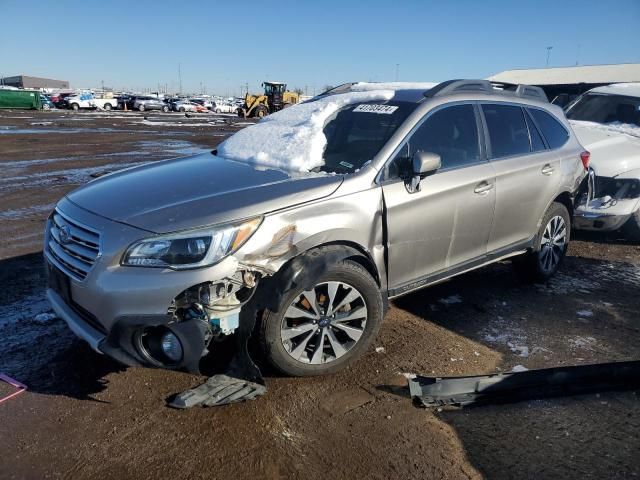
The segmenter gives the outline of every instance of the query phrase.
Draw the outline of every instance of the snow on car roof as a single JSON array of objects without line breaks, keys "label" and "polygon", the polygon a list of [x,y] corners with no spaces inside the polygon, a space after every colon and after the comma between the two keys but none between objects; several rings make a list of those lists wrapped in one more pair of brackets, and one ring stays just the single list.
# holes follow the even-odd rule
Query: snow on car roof
[{"label": "snow on car roof", "polygon": [[323,156],[326,145],[326,139],[323,132],[324,125],[328,118],[341,108],[347,105],[364,102],[389,100],[394,97],[394,91],[390,89],[343,93],[327,96],[314,101],[297,104],[266,117],[256,124],[239,131],[218,146],[218,155],[231,159],[269,166],[295,172],[308,172],[324,164]]},{"label": "snow on car roof", "polygon": [[359,82],[351,85],[351,91],[357,92],[360,91],[381,90],[385,89],[388,90],[428,90],[439,84],[436,82],[365,82]]},{"label": "snow on car roof", "polygon": [[590,92],[598,93],[602,93],[623,95],[636,97],[640,97],[640,82],[636,82],[634,83],[623,83],[613,84],[592,89]]}]

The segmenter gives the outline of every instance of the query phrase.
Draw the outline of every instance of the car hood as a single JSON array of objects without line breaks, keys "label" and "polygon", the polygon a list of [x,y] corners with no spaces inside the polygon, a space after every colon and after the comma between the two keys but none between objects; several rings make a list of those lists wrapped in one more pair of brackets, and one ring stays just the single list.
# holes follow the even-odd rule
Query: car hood
[{"label": "car hood", "polygon": [[338,175],[310,174],[298,175],[279,170],[228,160],[208,153],[195,156],[156,162],[110,174],[93,181],[69,194],[67,198],[78,206],[103,217],[156,233],[165,233],[227,222],[259,215],[325,197],[333,193],[342,183],[343,177]]},{"label": "car hood", "polygon": [[[625,129],[614,126],[604,125],[592,122],[576,121],[570,121],[572,127],[579,141],[591,154],[590,165],[598,176],[612,177],[626,172],[640,168],[640,138],[634,135],[624,133]],[[631,130],[640,132],[640,128]]]}]

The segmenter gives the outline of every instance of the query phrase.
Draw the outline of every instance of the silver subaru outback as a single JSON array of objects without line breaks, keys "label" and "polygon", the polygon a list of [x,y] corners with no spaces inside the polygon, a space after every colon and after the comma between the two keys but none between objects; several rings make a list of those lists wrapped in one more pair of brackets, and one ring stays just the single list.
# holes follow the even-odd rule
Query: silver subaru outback
[{"label": "silver subaru outback", "polygon": [[[44,250],[49,274],[47,296],[57,314],[94,349],[125,364],[197,371],[201,358],[229,335],[255,335],[266,359],[283,373],[303,376],[335,372],[365,352],[378,332],[388,300],[499,260],[511,258],[518,274],[532,281],[545,281],[557,271],[567,250],[575,194],[586,175],[589,154],[580,146],[560,108],[550,104],[541,89],[477,80],[448,81],[427,89],[394,85],[392,93],[372,101],[349,95],[354,85],[346,85],[310,101],[340,106],[320,127],[322,135],[321,164],[306,172],[291,172],[284,166],[226,158],[216,152],[144,165],[97,179],[62,198],[48,220]],[[303,112],[307,103],[283,111]],[[259,122],[277,122],[280,112]],[[243,132],[250,147],[251,129]]]}]

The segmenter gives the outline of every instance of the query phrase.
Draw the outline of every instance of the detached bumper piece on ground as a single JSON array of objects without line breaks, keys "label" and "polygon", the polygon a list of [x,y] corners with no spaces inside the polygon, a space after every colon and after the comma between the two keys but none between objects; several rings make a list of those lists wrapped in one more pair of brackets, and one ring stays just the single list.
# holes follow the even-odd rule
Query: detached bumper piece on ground
[{"label": "detached bumper piece on ground", "polygon": [[496,403],[508,403],[536,399],[608,391],[640,388],[640,361],[629,361],[586,365],[550,368],[481,376],[455,377],[447,377],[443,378],[418,376],[409,380],[410,395],[417,406],[434,407],[449,405],[463,406]]}]

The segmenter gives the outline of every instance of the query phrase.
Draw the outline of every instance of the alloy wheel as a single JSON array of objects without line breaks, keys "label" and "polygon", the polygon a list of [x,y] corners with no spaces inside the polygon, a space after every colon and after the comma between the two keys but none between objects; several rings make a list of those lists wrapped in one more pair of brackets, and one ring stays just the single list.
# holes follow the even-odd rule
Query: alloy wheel
[{"label": "alloy wheel", "polygon": [[360,339],[364,333],[367,320],[367,306],[361,293],[354,287],[344,282],[330,281],[316,285],[313,289],[302,292],[296,296],[285,312],[281,326],[281,341],[287,353],[298,362],[318,365],[329,363],[345,355]]},{"label": "alloy wheel", "polygon": [[543,271],[548,272],[553,271],[558,265],[562,259],[566,245],[567,230],[565,220],[560,216],[555,216],[550,219],[545,228],[542,236],[539,256],[540,266]]}]

